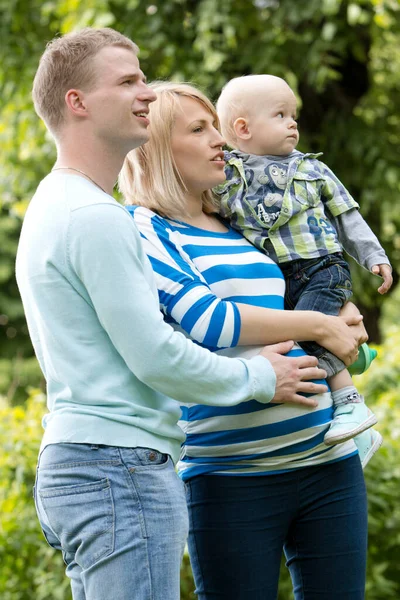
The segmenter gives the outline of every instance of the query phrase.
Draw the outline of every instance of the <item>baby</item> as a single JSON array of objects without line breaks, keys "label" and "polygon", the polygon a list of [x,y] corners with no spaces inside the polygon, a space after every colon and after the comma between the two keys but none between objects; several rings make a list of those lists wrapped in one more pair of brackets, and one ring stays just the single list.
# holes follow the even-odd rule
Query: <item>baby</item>
[{"label": "baby", "polygon": [[[232,79],[223,89],[217,103],[217,110],[221,123],[222,133],[229,145],[235,149],[225,154],[227,182],[216,190],[220,197],[222,215],[251,242],[280,265],[286,280],[285,308],[300,310],[316,310],[335,316],[353,293],[349,269],[342,253],[343,249],[371,272],[382,277],[383,281],[378,290],[382,295],[390,289],[392,282],[392,270],[388,259],[377,239],[358,211],[359,206],[332,171],[318,159],[321,154],[301,153],[295,149],[299,140],[297,124],[297,100],[291,88],[283,79],[270,75],[252,75]],[[323,440],[328,445],[334,445],[356,436],[376,423],[376,417],[365,405],[362,397],[353,385],[350,374],[339,359],[316,343],[301,343],[303,349],[319,358],[320,366],[327,371],[334,404],[334,418]],[[369,436],[370,444],[379,447],[382,437],[375,431],[375,436]]]}]

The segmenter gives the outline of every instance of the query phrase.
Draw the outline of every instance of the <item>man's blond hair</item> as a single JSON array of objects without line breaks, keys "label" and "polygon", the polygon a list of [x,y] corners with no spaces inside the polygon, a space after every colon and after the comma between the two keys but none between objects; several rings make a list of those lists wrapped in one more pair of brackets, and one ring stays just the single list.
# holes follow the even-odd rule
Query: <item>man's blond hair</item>
[{"label": "man's blond hair", "polygon": [[50,131],[54,134],[58,132],[64,120],[65,114],[65,94],[70,89],[76,88],[85,91],[91,91],[96,84],[98,75],[93,67],[93,59],[101,49],[112,46],[125,48],[137,54],[138,48],[129,38],[110,28],[85,28],[79,31],[70,33],[52,40],[47,46],[40,60],[38,69],[34,78],[32,95],[36,112],[43,120]]},{"label": "man's blond hair", "polygon": [[[193,86],[186,83],[180,83],[155,81],[149,85],[156,93],[158,99],[149,105],[150,113],[150,139],[146,144],[129,152],[119,176],[119,187],[124,197],[126,204],[135,204],[144,206],[165,217],[181,219],[188,215],[185,198],[187,189],[178,170],[174,160],[171,145],[172,130],[178,111],[182,110],[180,103],[180,97],[192,98],[201,104],[213,117],[215,126],[219,128],[219,120],[213,104],[202,92]],[[217,201],[211,189],[202,193],[203,209],[205,213],[217,212]]]}]

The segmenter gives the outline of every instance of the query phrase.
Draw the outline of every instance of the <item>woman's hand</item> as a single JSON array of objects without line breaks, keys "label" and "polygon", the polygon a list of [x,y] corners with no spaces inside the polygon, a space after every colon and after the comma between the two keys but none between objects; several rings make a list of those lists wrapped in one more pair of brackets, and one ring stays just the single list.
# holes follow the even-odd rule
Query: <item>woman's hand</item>
[{"label": "woman's hand", "polygon": [[317,341],[321,345],[337,356],[348,366],[354,362],[357,358],[358,352],[358,347],[368,339],[367,333],[363,324],[363,318],[354,304],[349,302],[342,309],[339,317],[325,316],[323,327],[323,332]]},{"label": "woman's hand", "polygon": [[[368,335],[363,322],[363,318],[359,310],[356,305],[351,302],[347,302],[342,308],[339,314],[339,316],[345,320],[350,327],[356,340],[357,340],[358,346],[368,341]],[[352,323],[348,322],[348,317],[358,317],[359,319],[358,323]]]}]

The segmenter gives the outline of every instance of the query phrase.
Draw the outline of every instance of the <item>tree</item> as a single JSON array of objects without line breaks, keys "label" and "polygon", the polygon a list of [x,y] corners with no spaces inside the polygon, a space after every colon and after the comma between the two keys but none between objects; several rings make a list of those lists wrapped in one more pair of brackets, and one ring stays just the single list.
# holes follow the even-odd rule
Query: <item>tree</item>
[{"label": "tree", "polygon": [[[217,4],[213,0],[92,0],[80,3],[75,0],[15,0],[11,3],[1,2],[0,95],[2,102],[0,133],[2,152],[0,159],[0,245],[2,249],[0,275],[3,290],[0,296],[0,343],[9,362],[19,351],[21,365],[32,353],[13,274],[13,263],[22,214],[38,182],[51,167],[55,157],[53,142],[34,113],[30,95],[31,82],[45,43],[57,34],[86,26],[111,26],[133,38],[141,48],[141,64],[149,79],[171,78],[196,82],[215,99],[224,83],[232,77],[243,74],[267,72],[284,77],[297,92],[301,105],[300,120],[301,148],[324,152],[324,159],[343,181],[361,205],[361,211],[387,250],[395,270],[395,286],[400,268],[400,212],[396,208],[400,185],[400,176],[397,161],[400,138],[400,101],[398,73],[400,68],[400,4],[398,0],[222,0]],[[382,299],[377,293],[378,280],[352,264],[356,300],[364,314],[371,339],[380,341],[379,321]],[[19,389],[18,376],[13,379],[15,390]],[[2,383],[2,368],[0,363],[0,390]]]}]

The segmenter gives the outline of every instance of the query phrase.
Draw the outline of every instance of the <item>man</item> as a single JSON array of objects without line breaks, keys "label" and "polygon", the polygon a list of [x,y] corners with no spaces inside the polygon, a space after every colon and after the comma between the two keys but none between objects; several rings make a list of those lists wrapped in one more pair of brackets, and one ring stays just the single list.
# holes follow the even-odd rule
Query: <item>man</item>
[{"label": "man", "polygon": [[36,110],[56,140],[57,160],[52,172],[42,181],[26,213],[17,256],[17,277],[34,348],[47,382],[49,412],[44,419],[45,430],[39,462],[35,496],[41,526],[49,543],[63,552],[74,600],[179,599],[179,569],[187,532],[187,514],[182,485],[173,468],[184,435],[176,424],[181,412],[176,400],[224,406],[255,398],[261,402],[282,401],[314,404],[299,393],[320,393],[327,388],[305,380],[322,378],[326,373],[316,368],[316,358],[287,358],[280,355],[291,349],[291,342],[271,347],[250,361],[217,357],[172,330],[162,319],[150,264],[142,249],[140,237],[129,214],[110,195],[127,152],[148,141],[148,106],[156,97],[147,86],[137,58],[137,46],[112,29],[87,29],[53,40],[44,53],[34,80],[33,95]]}]

